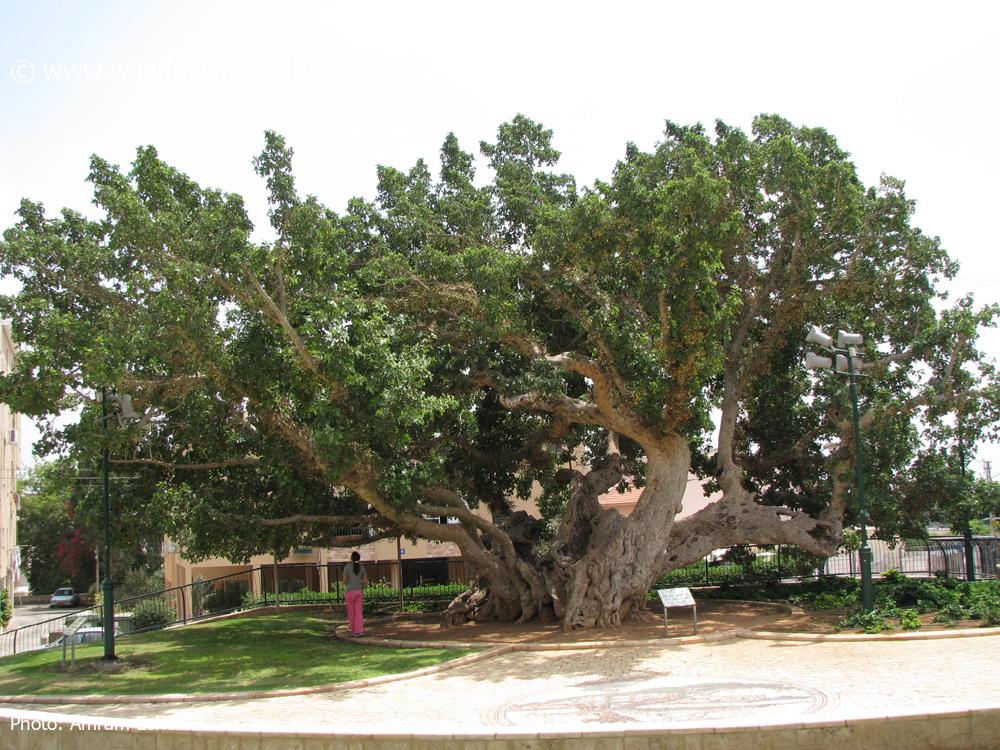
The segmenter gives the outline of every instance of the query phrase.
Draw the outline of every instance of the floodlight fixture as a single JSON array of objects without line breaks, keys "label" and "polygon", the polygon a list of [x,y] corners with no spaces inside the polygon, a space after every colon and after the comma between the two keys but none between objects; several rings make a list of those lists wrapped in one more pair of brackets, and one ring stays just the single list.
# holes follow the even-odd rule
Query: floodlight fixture
[{"label": "floodlight fixture", "polygon": [[120,420],[139,419],[140,416],[134,409],[131,395],[125,394],[120,394],[117,398],[120,409]]},{"label": "floodlight fixture", "polygon": [[813,343],[828,349],[833,347],[833,339],[822,331],[818,326],[812,325],[806,337],[806,341],[809,343]]},{"label": "floodlight fixture", "polygon": [[829,357],[820,356],[812,352],[808,352],[805,357],[804,364],[807,369],[831,369],[833,366],[833,360]]},{"label": "floodlight fixture", "polygon": [[861,345],[863,338],[862,334],[856,333],[850,333],[840,329],[838,332],[837,344],[838,348],[845,349],[851,346],[857,346]]},{"label": "floodlight fixture", "polygon": [[849,374],[851,365],[853,363],[853,370],[856,375],[860,373],[864,368],[864,362],[856,356],[851,358],[853,362],[849,364],[848,357],[842,354],[837,354],[835,361],[835,369],[838,373]]}]

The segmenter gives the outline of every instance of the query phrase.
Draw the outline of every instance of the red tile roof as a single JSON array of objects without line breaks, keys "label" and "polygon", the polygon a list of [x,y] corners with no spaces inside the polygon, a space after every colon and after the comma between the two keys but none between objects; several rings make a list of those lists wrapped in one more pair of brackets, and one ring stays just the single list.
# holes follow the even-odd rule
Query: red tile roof
[{"label": "red tile roof", "polygon": [[[682,511],[677,515],[678,519],[691,515],[720,498],[722,494],[718,492],[706,497],[703,490],[703,482],[693,475],[689,475],[686,489],[684,493]],[[625,515],[629,515],[641,497],[642,488],[631,487],[621,494],[617,489],[613,489],[598,498],[599,503],[606,508],[613,508]]]}]

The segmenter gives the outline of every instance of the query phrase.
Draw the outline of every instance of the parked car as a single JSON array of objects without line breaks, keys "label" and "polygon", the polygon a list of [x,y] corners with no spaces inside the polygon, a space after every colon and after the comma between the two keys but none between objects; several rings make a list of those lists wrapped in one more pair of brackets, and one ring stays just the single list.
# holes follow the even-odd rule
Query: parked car
[{"label": "parked car", "polygon": [[75,607],[79,605],[80,601],[79,595],[75,592],[73,588],[66,587],[57,589],[51,596],[49,606],[52,607]]}]

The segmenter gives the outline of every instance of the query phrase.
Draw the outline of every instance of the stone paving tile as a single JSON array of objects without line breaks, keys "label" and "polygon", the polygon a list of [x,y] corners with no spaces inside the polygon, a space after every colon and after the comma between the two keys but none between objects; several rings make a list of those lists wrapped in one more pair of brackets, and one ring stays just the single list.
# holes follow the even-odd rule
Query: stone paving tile
[{"label": "stone paving tile", "polygon": [[[744,727],[770,723],[805,722],[1000,707],[995,672],[982,665],[1000,663],[1000,635],[979,638],[899,642],[798,642],[743,639],[677,646],[665,643],[610,649],[514,652],[444,672],[386,684],[338,692],[276,698],[195,703],[92,706],[24,706],[34,711],[144,720],[144,724],[169,724],[191,730],[226,725],[253,732],[399,733],[401,746],[414,734],[491,736],[495,733],[640,730],[645,726],[697,726]],[[608,737],[606,745],[653,749],[651,741]],[[981,737],[995,728],[984,723],[971,731]],[[835,745],[840,735],[831,729],[828,739]],[[796,730],[789,730],[788,742],[795,744]]]}]

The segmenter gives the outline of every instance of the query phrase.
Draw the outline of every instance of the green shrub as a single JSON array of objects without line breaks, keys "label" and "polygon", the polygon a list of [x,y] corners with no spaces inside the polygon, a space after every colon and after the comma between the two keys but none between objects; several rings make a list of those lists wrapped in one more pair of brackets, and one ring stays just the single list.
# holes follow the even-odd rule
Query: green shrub
[{"label": "green shrub", "polygon": [[825,562],[826,558],[806,552],[796,547],[783,547],[781,553],[781,570],[783,574],[797,576],[810,576]]},{"label": "green shrub", "polygon": [[815,596],[812,602],[812,606],[817,609],[831,609],[840,608],[845,606],[853,601],[853,597],[847,600],[835,594],[827,592],[821,592]]},{"label": "green shrub", "polygon": [[5,590],[0,590],[0,628],[3,628],[7,626],[12,618],[13,612],[13,607],[12,598],[9,592]]},{"label": "green shrub", "polygon": [[961,591],[953,580],[925,579],[909,578],[897,571],[890,570],[885,572],[877,585],[876,596],[886,600],[890,600],[897,605],[911,607],[915,606],[922,612],[936,611],[961,603]]},{"label": "green shrub", "polygon": [[740,566],[749,572],[752,568],[752,564],[756,559],[756,554],[749,546],[743,545],[739,545],[730,548],[723,556],[723,561],[732,563]]},{"label": "green shrub", "polygon": [[[316,592],[304,588],[297,592],[282,592],[277,599],[282,605],[305,604],[318,604],[343,602],[343,594],[336,591],[322,592]],[[265,606],[273,606],[275,602],[275,596],[272,590],[256,595],[248,592],[242,595],[242,606],[247,609]]]},{"label": "green shrub", "polygon": [[891,583],[896,583],[908,580],[904,574],[897,570],[890,568],[883,572],[882,576],[882,580]]},{"label": "green shrub", "polygon": [[983,626],[993,626],[1000,625],[1000,581],[994,580],[977,582],[969,585],[965,597],[967,604],[968,615],[970,619],[980,619]]},{"label": "green shrub", "polygon": [[995,603],[978,611],[979,616],[983,626],[1000,626],[1000,603]]},{"label": "green shrub", "polygon": [[899,617],[901,626],[905,630],[914,630],[922,628],[922,622],[917,611],[913,609],[901,610]]},{"label": "green shrub", "polygon": [[[456,583],[432,584],[404,587],[404,604],[413,604],[419,602],[425,606],[423,611],[430,611],[440,608],[443,602],[448,602],[468,588],[465,584]],[[304,588],[297,592],[282,592],[279,599],[281,605],[343,603],[345,594],[341,587],[327,592],[316,592]],[[367,605],[387,605],[398,604],[400,591],[384,582],[379,582],[365,587],[363,596]],[[276,604],[273,591],[259,594],[246,593],[242,595],[242,606],[248,609]]]},{"label": "green shrub", "polygon": [[138,603],[132,610],[132,631],[140,631],[161,628],[176,621],[176,614],[175,609],[160,598],[150,598]]},{"label": "green shrub", "polygon": [[867,634],[876,634],[890,627],[885,623],[886,616],[889,616],[885,609],[877,608],[869,611],[863,610],[858,610],[842,621],[836,626],[841,629],[850,628],[858,628],[863,630]]},{"label": "green shrub", "polygon": [[124,599],[158,592],[164,590],[164,579],[162,569],[156,572],[149,573],[141,569],[134,569],[127,572],[122,582],[115,585],[115,596],[116,600]]},{"label": "green shrub", "polygon": [[240,608],[243,604],[244,594],[240,589],[221,589],[210,591],[204,595],[201,605],[202,610],[209,613],[213,613],[229,611]]}]

